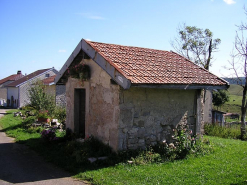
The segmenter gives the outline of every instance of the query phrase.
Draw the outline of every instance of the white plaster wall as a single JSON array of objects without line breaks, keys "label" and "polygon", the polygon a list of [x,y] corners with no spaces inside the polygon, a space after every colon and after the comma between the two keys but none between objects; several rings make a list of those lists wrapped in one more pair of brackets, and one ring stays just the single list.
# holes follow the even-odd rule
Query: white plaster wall
[{"label": "white plaster wall", "polygon": [[[7,98],[10,102],[11,100],[12,95],[15,101],[16,99],[16,103],[17,101],[18,103],[15,104],[15,109],[17,106],[18,105],[19,105],[19,88],[17,87],[8,87],[7,90],[8,88],[7,93]],[[11,101],[10,104],[11,106]]]},{"label": "white plaster wall", "polygon": [[83,60],[82,63],[89,65],[91,70],[91,77],[89,80],[82,83],[77,79],[69,78],[66,84],[66,111],[67,115],[66,120],[66,127],[71,128],[74,132],[74,90],[77,88],[82,88],[86,89],[86,119],[85,132],[86,136],[92,135],[98,138],[104,142],[104,143],[108,144],[116,150],[118,142],[118,130],[119,106],[119,85],[112,85],[110,81],[111,77],[103,70],[92,60]]}]

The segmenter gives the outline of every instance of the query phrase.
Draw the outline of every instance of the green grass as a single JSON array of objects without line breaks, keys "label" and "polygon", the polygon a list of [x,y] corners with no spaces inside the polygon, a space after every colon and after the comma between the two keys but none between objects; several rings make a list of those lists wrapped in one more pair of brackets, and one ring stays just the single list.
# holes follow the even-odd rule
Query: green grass
[{"label": "green grass", "polygon": [[29,139],[36,138],[40,137],[40,134],[38,130],[37,131],[29,129],[24,129],[23,126],[22,121],[24,120],[20,117],[13,117],[13,114],[11,113],[18,111],[16,110],[9,110],[11,111],[7,111],[7,115],[4,116],[1,120],[1,126],[8,136],[14,137],[16,141],[21,142],[27,141]]},{"label": "green grass", "polygon": [[243,87],[239,85],[231,84],[228,90],[229,94],[238,96],[242,96],[243,88]]},{"label": "green grass", "polygon": [[92,165],[84,166],[76,162],[76,156],[71,155],[71,150],[76,146],[71,146],[71,143],[60,142],[49,144],[42,142],[38,133],[28,133],[30,132],[22,128],[21,119],[16,117],[14,118],[12,114],[9,114],[0,119],[0,124],[8,134],[14,136],[17,140],[29,145],[33,149],[41,155],[47,160],[69,171],[78,178],[89,181],[95,185],[104,184],[168,184],[247,184],[247,142],[244,141],[205,136],[206,139],[209,139],[214,149],[213,153],[203,156],[195,157],[191,156],[186,159],[177,161],[157,164],[139,165],[119,164],[108,167],[100,167]]},{"label": "green grass", "polygon": [[[242,95],[243,88],[241,86],[233,84],[231,84],[228,90],[229,94],[229,102],[227,102],[218,109],[222,111],[225,112],[236,113],[241,114]],[[214,107],[214,109],[217,109],[217,107]]]},{"label": "green grass", "polygon": [[89,180],[94,184],[144,184],[216,184],[241,184],[247,183],[247,142],[238,140],[224,139],[213,137],[206,137],[214,144],[215,152],[205,156],[195,158],[193,157],[188,159],[162,164],[154,164],[142,166],[133,166],[124,164],[120,164],[115,166],[81,173],[75,177],[79,178]]}]

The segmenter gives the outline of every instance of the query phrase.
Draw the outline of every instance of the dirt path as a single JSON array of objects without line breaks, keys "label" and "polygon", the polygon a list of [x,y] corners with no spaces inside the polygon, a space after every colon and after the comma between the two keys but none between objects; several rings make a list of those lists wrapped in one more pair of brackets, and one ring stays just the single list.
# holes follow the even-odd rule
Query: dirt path
[{"label": "dirt path", "polygon": [[[22,144],[15,143],[13,138],[7,137],[0,127],[0,185],[6,185],[18,183],[19,184],[45,185],[87,185],[81,181],[79,181],[70,177],[72,175],[48,163],[41,157],[24,145]],[[0,119],[4,115],[5,111],[4,109],[0,109]]]}]

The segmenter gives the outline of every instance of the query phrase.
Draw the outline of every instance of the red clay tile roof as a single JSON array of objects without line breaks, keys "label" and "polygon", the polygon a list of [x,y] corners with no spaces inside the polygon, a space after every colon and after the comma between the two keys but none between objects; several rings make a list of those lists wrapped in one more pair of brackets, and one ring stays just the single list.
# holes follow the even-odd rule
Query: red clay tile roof
[{"label": "red clay tile roof", "polygon": [[123,75],[133,83],[136,84],[185,84],[208,85],[226,85],[227,82],[216,76],[203,68],[200,67],[187,59],[176,53],[167,51],[136,47],[117,45],[113,44],[109,44],[94,42],[84,40],[89,44]]},{"label": "red clay tile roof", "polygon": [[11,75],[5,78],[0,80],[0,85],[8,81],[14,81],[19,79],[23,77],[25,75],[19,74],[13,74],[15,75]]},{"label": "red clay tile roof", "polygon": [[54,76],[51,76],[47,78],[46,77],[43,81],[42,79],[44,85],[48,85],[53,82],[54,82],[56,75],[52,75]]},{"label": "red clay tile roof", "polygon": [[50,68],[46,69],[38,70],[30,74],[25,76],[20,79],[13,82],[6,86],[11,87],[15,87],[35,77],[36,76],[37,76],[45,72],[46,71],[50,70],[52,68]]}]

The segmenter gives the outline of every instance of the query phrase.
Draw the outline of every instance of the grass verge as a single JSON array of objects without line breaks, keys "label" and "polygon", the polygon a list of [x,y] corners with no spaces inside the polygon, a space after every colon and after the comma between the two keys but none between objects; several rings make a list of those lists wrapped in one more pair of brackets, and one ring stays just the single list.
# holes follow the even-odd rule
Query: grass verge
[{"label": "grass verge", "polygon": [[87,180],[94,184],[247,184],[247,142],[241,141],[239,140],[227,139],[205,136],[206,139],[209,139],[214,149],[213,153],[198,157],[190,156],[186,159],[163,163],[155,163],[143,165],[135,165],[123,163],[110,166],[104,165],[100,167],[93,164],[82,165],[78,161],[78,157],[77,153],[73,153],[73,148],[77,148],[77,144],[69,142],[61,142],[45,143],[41,140],[39,131],[29,131],[23,128],[21,124],[22,120],[18,117],[13,117],[12,114],[8,114],[0,119],[0,124],[4,131],[9,135],[16,138],[17,141],[28,145],[47,160],[71,172],[75,177],[83,180]]}]

